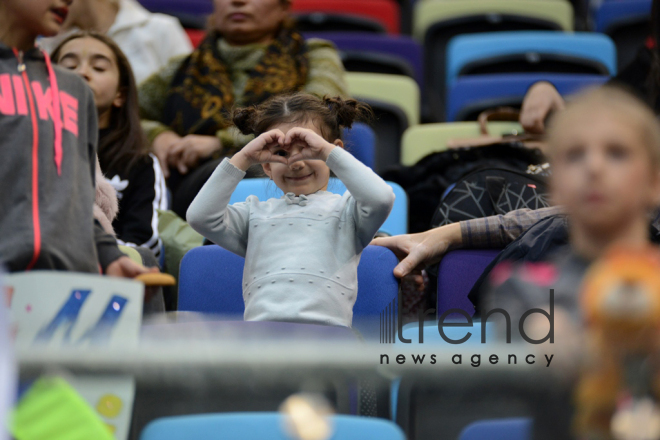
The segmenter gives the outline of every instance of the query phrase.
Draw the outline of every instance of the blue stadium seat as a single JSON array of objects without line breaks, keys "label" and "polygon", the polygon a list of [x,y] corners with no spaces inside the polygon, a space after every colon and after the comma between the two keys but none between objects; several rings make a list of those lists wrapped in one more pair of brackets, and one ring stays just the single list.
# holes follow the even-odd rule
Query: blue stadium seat
[{"label": "blue stadium seat", "polygon": [[364,164],[373,169],[375,161],[375,133],[367,124],[361,123],[354,123],[351,129],[344,129],[343,136],[345,147],[354,157]]},{"label": "blue stadium seat", "polygon": [[529,87],[539,81],[547,81],[553,84],[562,96],[569,95],[587,87],[602,84],[608,80],[610,76],[598,75],[530,73],[518,73],[514,74],[470,75],[458,77],[449,91],[446,110],[447,122],[476,120],[479,113],[487,109],[502,106],[508,106],[519,107]]},{"label": "blue stadium seat", "polygon": [[439,265],[437,287],[437,316],[441,316],[446,311],[450,309],[462,309],[473,316],[475,310],[473,305],[467,297],[469,292],[484,270],[497,255],[500,250],[484,249],[482,250],[459,250],[450,252],[444,256]]},{"label": "blue stadium seat", "polygon": [[191,249],[184,256],[180,264],[178,310],[231,315],[242,318],[245,306],[243,300],[241,287],[244,262],[244,258],[230,252],[216,245],[209,245]]},{"label": "blue stadium seat", "polygon": [[595,32],[606,33],[626,22],[633,20],[637,20],[641,18],[648,20],[651,13],[652,0],[628,0],[624,1],[605,1],[600,4],[596,10],[595,15]]},{"label": "blue stadium seat", "polygon": [[477,421],[467,426],[460,435],[459,440],[528,440],[532,438],[532,420],[528,418],[509,418],[505,419],[496,419]]},{"label": "blue stadium seat", "polygon": [[611,39],[606,35],[590,33],[566,33],[541,31],[533,32],[522,31],[518,32],[500,32],[458,36],[452,39],[449,44],[447,58],[446,84],[448,91],[460,75],[495,73],[551,72],[560,73],[585,73],[609,75],[615,75],[617,71],[616,62],[616,48]]},{"label": "blue stadium seat", "polygon": [[[244,307],[241,284],[244,264],[244,259],[216,245],[210,245],[195,248],[186,253],[181,263],[179,278],[179,310],[242,316]],[[398,261],[395,255],[388,249],[378,246],[368,246],[363,252],[358,268],[358,295],[353,311],[355,317],[378,317],[383,309],[397,297],[398,283],[392,272]]]},{"label": "blue stadium seat", "polygon": [[650,21],[652,0],[626,0],[624,1],[605,1],[595,10],[595,30],[606,34],[612,38],[617,48],[618,67],[620,71],[633,60],[638,50],[644,43],[650,32]]},{"label": "blue stadium seat", "polygon": [[[159,419],[150,423],[140,435],[140,440],[186,440],[190,439],[203,440],[290,440],[291,436],[286,432],[284,416],[277,413],[232,413],[171,417]],[[359,440],[372,438],[382,440],[405,440],[405,436],[399,427],[393,423],[382,419],[342,415],[335,415],[331,417],[334,434],[327,440]]]},{"label": "blue stadium seat", "polygon": [[[408,223],[407,217],[408,205],[407,195],[401,186],[393,182],[387,182],[392,188],[396,197],[393,208],[389,216],[381,227],[379,231],[391,235],[398,235],[407,233]],[[245,201],[249,195],[256,195],[260,201],[264,201],[270,198],[280,198],[284,193],[271,181],[267,178],[253,178],[251,179],[243,179],[239,184],[230,199],[230,203],[233,203]],[[328,191],[338,194],[344,194],[346,187],[338,178],[331,178],[328,187]]]}]

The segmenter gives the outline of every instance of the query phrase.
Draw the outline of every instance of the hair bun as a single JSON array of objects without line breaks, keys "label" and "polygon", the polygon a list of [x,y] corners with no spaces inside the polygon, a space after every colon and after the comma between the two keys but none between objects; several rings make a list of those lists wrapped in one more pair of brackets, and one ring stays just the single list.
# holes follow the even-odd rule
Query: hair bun
[{"label": "hair bun", "polygon": [[257,111],[256,107],[251,106],[249,107],[235,109],[232,114],[232,120],[234,124],[242,134],[246,135],[255,134],[255,122]]},{"label": "hair bun", "polygon": [[369,122],[373,117],[373,113],[369,105],[353,99],[344,99],[340,97],[328,98],[330,97],[325,97],[324,102],[335,116],[339,126],[343,127],[350,128],[355,121],[362,121]]}]

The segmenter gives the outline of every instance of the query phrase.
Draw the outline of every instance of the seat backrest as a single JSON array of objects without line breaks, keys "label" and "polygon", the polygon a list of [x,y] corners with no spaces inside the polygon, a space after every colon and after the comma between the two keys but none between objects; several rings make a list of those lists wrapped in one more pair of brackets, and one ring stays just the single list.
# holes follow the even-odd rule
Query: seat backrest
[{"label": "seat backrest", "polygon": [[362,32],[380,34],[385,34],[387,31],[381,22],[365,16],[351,15],[338,13],[316,12],[298,12],[292,14],[296,24],[296,28],[302,32]]},{"label": "seat backrest", "polygon": [[[249,195],[256,195],[260,201],[281,197],[283,193],[273,182],[266,178],[252,178],[250,179],[243,179],[232,194],[230,201],[231,204],[245,201]],[[407,217],[408,201],[406,193],[401,186],[394,182],[385,182],[391,186],[395,196],[395,201],[391,213],[381,227],[379,231],[392,235],[398,235],[407,233]],[[344,184],[338,178],[331,178],[327,190],[333,193],[343,195],[347,190]]]},{"label": "seat backrest", "polygon": [[[291,439],[285,428],[285,420],[283,414],[264,412],[257,413],[226,413],[171,417],[158,419],[150,423],[143,431],[140,436],[140,440],[216,440],[220,438],[227,440],[287,440]],[[334,430],[331,440],[360,440],[368,438],[376,438],[380,440],[404,440],[405,436],[399,427],[392,422],[383,419],[341,415],[335,415],[330,418]]]},{"label": "seat backrest", "polygon": [[498,254],[499,250],[486,249],[488,250],[459,250],[450,252],[444,256],[439,265],[437,287],[437,316],[440,316],[449,309],[462,309],[472,315],[475,310],[473,305],[467,297],[474,284],[487,266]]},{"label": "seat backrest", "polygon": [[245,309],[241,286],[245,259],[218,246],[209,245],[194,248],[187,252],[181,261],[179,277],[179,287],[178,310],[183,311],[190,311],[231,315],[242,318]]},{"label": "seat backrest", "polygon": [[508,418],[504,419],[499,419],[483,420],[471,423],[460,434],[459,440],[528,440],[532,438],[532,420],[528,418]]},{"label": "seat backrest", "polygon": [[358,1],[350,0],[294,0],[292,3],[291,11],[295,13],[302,12],[316,12],[335,13],[360,16],[371,18],[376,20],[383,24],[389,33],[394,34],[398,34],[400,25],[400,8],[398,3],[394,0],[362,0]]},{"label": "seat backrest", "polygon": [[[453,122],[451,123],[445,123],[423,124],[409,128],[405,131],[402,139],[401,156],[401,164],[409,166],[413,165],[425,156],[431,153],[443,151],[447,149],[447,142],[451,140],[466,138],[473,138],[481,136],[480,128],[477,122]],[[498,135],[522,132],[522,128],[518,122],[491,122],[487,125],[490,135]]]},{"label": "seat backrest", "polygon": [[513,69],[523,69],[529,71],[551,71],[556,68],[562,70],[556,73],[584,73],[589,71],[593,73],[615,75],[617,70],[616,61],[616,49],[612,40],[607,35],[590,33],[565,33],[549,31],[519,31],[515,32],[499,32],[457,36],[450,41],[447,51],[447,62],[446,81],[447,87],[451,87],[460,75],[473,72],[487,73],[489,66],[499,69],[503,66]]},{"label": "seat backrest", "polygon": [[637,22],[640,18],[649,19],[651,14],[652,0],[626,0],[625,2],[619,1],[603,1],[597,8],[595,14],[595,32],[608,33],[612,31],[617,27],[623,25],[627,22],[633,21]]},{"label": "seat backrest", "polygon": [[400,75],[408,76],[417,80],[412,67],[405,58],[395,55],[378,52],[369,52],[357,50],[344,50],[339,53],[346,72],[358,72]]},{"label": "seat backrest", "polygon": [[609,35],[613,40],[617,48],[618,68],[620,70],[627,66],[635,57],[639,48],[643,45],[649,33],[650,28],[652,0],[627,0],[625,1],[606,1],[601,3],[595,13],[595,30]]},{"label": "seat backrest", "polygon": [[573,28],[573,13],[571,5],[567,2],[548,2],[544,0],[509,0],[505,2],[498,0],[463,0],[454,2],[438,2],[418,1],[415,5],[413,28],[413,35],[422,42],[427,31],[434,24],[454,19],[462,19],[490,15],[493,21],[508,18],[505,16],[521,16],[553,23],[560,29],[570,32]]},{"label": "seat backrest", "polygon": [[444,120],[446,47],[450,39],[459,34],[519,30],[559,30],[570,31],[573,27],[573,15],[570,3],[563,1],[529,0],[463,0],[459,1],[420,1],[415,4],[413,32],[418,41],[423,42],[424,52],[424,61],[425,105],[438,121]]},{"label": "seat backrest", "polygon": [[586,87],[602,84],[608,80],[610,76],[596,75],[571,74],[526,73],[518,73],[514,74],[469,75],[458,77],[450,89],[448,95],[446,113],[448,122],[459,121],[475,121],[479,113],[487,109],[503,106],[519,107],[527,91],[531,85],[539,81],[547,81],[553,84],[560,94],[564,96],[575,93]]},{"label": "seat backrest", "polygon": [[418,124],[420,119],[420,92],[417,83],[409,76],[354,72],[347,72],[346,77],[351,95],[366,102],[371,105],[376,116],[373,126],[377,136],[376,163],[376,170],[380,172],[399,161],[402,135],[407,128]]},{"label": "seat backrest", "polygon": [[[243,274],[244,259],[218,246],[211,245],[195,248],[188,252],[182,260],[179,278],[179,310],[232,315],[244,314],[244,306],[241,283]],[[393,269],[399,261],[390,250],[379,246],[368,246],[363,251],[358,268],[358,295],[353,309],[354,317],[361,316],[375,317],[396,298],[398,291],[398,283],[393,274]]]},{"label": "seat backrest", "polygon": [[157,12],[169,14],[175,14],[180,13],[185,14],[205,16],[213,12],[213,2],[209,0],[139,0],[139,3],[151,12]]},{"label": "seat backrest", "polygon": [[421,45],[410,36],[398,35],[387,35],[371,34],[360,32],[317,32],[313,33],[306,33],[304,37],[311,38],[319,38],[328,40],[333,42],[340,51],[358,51],[366,53],[379,53],[391,55],[406,60],[413,70],[415,79],[418,83],[420,90],[423,90],[423,76],[422,53]]},{"label": "seat backrest", "polygon": [[407,76],[354,72],[350,72],[346,74],[346,78],[351,95],[361,98],[369,98],[395,105],[400,107],[404,112],[408,119],[408,125],[411,126],[419,124],[420,118],[420,91],[416,82]]},{"label": "seat backrest", "polygon": [[375,134],[372,128],[363,123],[354,123],[351,129],[344,129],[343,133],[343,137],[345,148],[356,158],[369,167],[373,169],[375,165]]}]

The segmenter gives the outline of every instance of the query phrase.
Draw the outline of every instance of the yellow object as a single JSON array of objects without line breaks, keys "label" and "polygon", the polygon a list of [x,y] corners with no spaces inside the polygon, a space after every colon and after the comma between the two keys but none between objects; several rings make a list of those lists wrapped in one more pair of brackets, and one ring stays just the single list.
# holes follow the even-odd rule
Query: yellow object
[{"label": "yellow object", "polygon": [[118,416],[121,411],[123,404],[121,400],[118,396],[111,394],[106,394],[101,397],[98,402],[96,408],[99,414],[107,418],[114,418]]},{"label": "yellow object", "polygon": [[114,435],[116,432],[116,426],[106,423],[106,427],[110,433]]},{"label": "yellow object", "polygon": [[[478,122],[456,122],[452,123],[445,123],[423,124],[408,128],[403,134],[401,152],[401,164],[409,166],[413,165],[425,156],[431,153],[443,151],[447,149],[447,142],[453,140],[463,138],[475,138],[480,136],[481,134]],[[498,136],[503,134],[522,133],[523,130],[520,124],[516,122],[488,122],[488,129],[490,135]]]},{"label": "yellow object", "polygon": [[420,120],[420,92],[417,83],[411,77],[400,75],[369,73],[353,72],[346,72],[346,79],[351,95],[358,99],[362,98],[373,99],[400,107],[407,116],[409,126],[418,125]]},{"label": "yellow object", "polygon": [[571,4],[564,0],[438,0],[418,1],[415,5],[413,24],[413,35],[418,41],[423,42],[427,31],[433,24],[440,22],[473,15],[494,14],[503,14],[523,16],[554,23],[564,30],[573,31],[573,9]]},{"label": "yellow object", "polygon": [[143,283],[147,286],[171,286],[176,284],[176,279],[171,275],[164,273],[145,273],[135,277],[134,279]]}]

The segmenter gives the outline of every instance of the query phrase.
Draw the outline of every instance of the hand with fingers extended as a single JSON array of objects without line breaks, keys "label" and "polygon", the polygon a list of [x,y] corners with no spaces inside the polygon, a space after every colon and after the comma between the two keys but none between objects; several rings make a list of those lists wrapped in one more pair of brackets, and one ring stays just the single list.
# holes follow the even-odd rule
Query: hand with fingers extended
[{"label": "hand with fingers extended", "polygon": [[214,136],[196,135],[187,135],[176,142],[169,148],[167,159],[169,167],[177,169],[181,174],[186,174],[197,166],[201,160],[211,157],[214,152],[221,150],[222,146],[220,139]]},{"label": "hand with fingers extended", "polygon": [[392,273],[398,278],[404,278],[415,283],[420,291],[424,286],[424,279],[421,270],[425,267],[439,262],[446,252],[462,246],[462,236],[459,222],[451,224],[420,233],[378,238],[374,239],[370,244],[386,247],[392,251],[400,261]]},{"label": "hand with fingers extended", "polygon": [[291,155],[288,160],[289,164],[302,160],[327,160],[330,153],[337,145],[331,143],[327,141],[322,137],[311,129],[299,127],[294,127],[287,132],[284,141],[284,149],[291,149],[294,145],[299,144],[300,148],[298,152]]},{"label": "hand with fingers extended", "polygon": [[230,163],[245,172],[251,166],[256,164],[271,163],[275,162],[284,164],[288,164],[286,154],[282,155],[278,154],[280,150],[285,150],[285,135],[280,129],[274,129],[261,134],[250,142],[231,158]]}]

